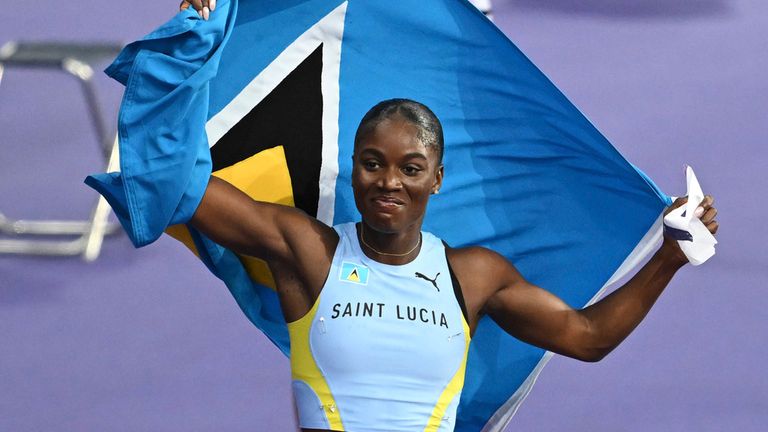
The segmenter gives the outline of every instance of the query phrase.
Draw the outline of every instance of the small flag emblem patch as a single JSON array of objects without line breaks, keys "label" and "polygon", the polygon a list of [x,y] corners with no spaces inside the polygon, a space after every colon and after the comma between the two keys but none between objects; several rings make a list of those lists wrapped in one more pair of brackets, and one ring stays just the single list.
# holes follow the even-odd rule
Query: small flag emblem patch
[{"label": "small flag emblem patch", "polygon": [[369,269],[365,266],[348,262],[343,262],[342,265],[339,280],[367,286],[369,274]]}]

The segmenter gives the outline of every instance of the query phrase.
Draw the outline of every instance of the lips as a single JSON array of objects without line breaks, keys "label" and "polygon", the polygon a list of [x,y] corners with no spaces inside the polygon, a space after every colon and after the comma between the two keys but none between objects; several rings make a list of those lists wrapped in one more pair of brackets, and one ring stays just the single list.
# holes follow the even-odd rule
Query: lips
[{"label": "lips", "polygon": [[396,210],[403,206],[404,202],[397,198],[390,196],[386,195],[384,196],[378,196],[372,199],[375,209],[382,211],[391,211]]}]

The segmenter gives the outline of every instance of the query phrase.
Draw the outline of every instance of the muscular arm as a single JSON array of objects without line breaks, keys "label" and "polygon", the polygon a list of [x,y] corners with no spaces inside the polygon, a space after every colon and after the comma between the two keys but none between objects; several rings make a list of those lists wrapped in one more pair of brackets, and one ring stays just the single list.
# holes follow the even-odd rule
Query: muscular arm
[{"label": "muscular arm", "polygon": [[204,196],[191,221],[191,225],[218,243],[236,252],[282,263],[291,263],[298,269],[322,268],[323,261],[331,258],[337,239],[335,231],[331,228],[295,208],[269,203],[255,201],[239,190],[225,181],[215,177],[211,177]]},{"label": "muscular arm", "polygon": [[526,342],[560,354],[586,361],[598,361],[616,347],[643,319],[680,266],[667,258],[662,248],[630,281],[602,300],[582,310],[573,309],[555,295],[524,280],[508,262],[503,262],[507,268],[501,271],[507,275],[508,283],[489,298],[485,310],[499,325],[512,335]]},{"label": "muscular arm", "polygon": [[[489,315],[510,334],[524,341],[561,354],[586,361],[599,361],[623,341],[643,319],[674,275],[687,261],[674,240],[665,239],[663,245],[643,268],[623,286],[593,305],[581,310],[575,310],[554,295],[527,282],[507,260],[491,251],[475,252],[485,255],[482,260],[484,267],[502,282],[499,289],[492,290],[481,311]],[[713,219],[716,213],[710,196],[702,204],[703,210],[701,219],[713,234],[717,229],[717,224]],[[675,206],[683,205],[684,201],[679,200]]]}]

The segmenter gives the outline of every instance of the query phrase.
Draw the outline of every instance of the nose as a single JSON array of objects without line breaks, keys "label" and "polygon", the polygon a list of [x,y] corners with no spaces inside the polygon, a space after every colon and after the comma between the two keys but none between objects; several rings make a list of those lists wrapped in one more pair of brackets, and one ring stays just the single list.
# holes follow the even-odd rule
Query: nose
[{"label": "nose", "polygon": [[381,189],[389,191],[392,190],[398,190],[402,187],[402,183],[399,175],[399,171],[395,168],[390,168],[388,169],[382,170],[379,180],[378,184]]}]

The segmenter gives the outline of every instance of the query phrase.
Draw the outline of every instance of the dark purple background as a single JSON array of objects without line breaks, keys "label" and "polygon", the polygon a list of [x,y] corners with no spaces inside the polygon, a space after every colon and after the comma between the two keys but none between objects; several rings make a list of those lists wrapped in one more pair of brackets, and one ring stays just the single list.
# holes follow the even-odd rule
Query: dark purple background
[{"label": "dark purple background", "polygon": [[[718,254],[706,266],[682,270],[649,317],[625,343],[600,364],[588,364],[557,357],[548,366],[509,430],[670,431],[763,431],[768,423],[768,374],[765,368],[768,264],[765,244],[768,232],[764,223],[768,125],[768,4],[763,0],[580,0],[496,0],[496,22],[631,161],[644,170],[670,195],[684,193],[684,163],[693,165],[706,192],[714,194],[721,212]],[[101,259],[90,265],[75,259],[0,257],[0,431],[108,430],[113,431],[235,431],[292,430],[293,421],[287,361],[244,317],[222,285],[172,239],[141,250],[134,250],[123,235],[107,240]],[[85,217],[94,195],[80,183],[86,174],[103,169],[75,79],[60,72],[8,70],[0,87],[0,211],[14,218]],[[123,3],[88,0],[70,3],[38,0],[8,4],[0,8],[0,44],[15,39],[115,40],[127,42],[145,34],[175,12],[177,1]],[[121,87],[100,76],[101,95],[113,120]]]}]

